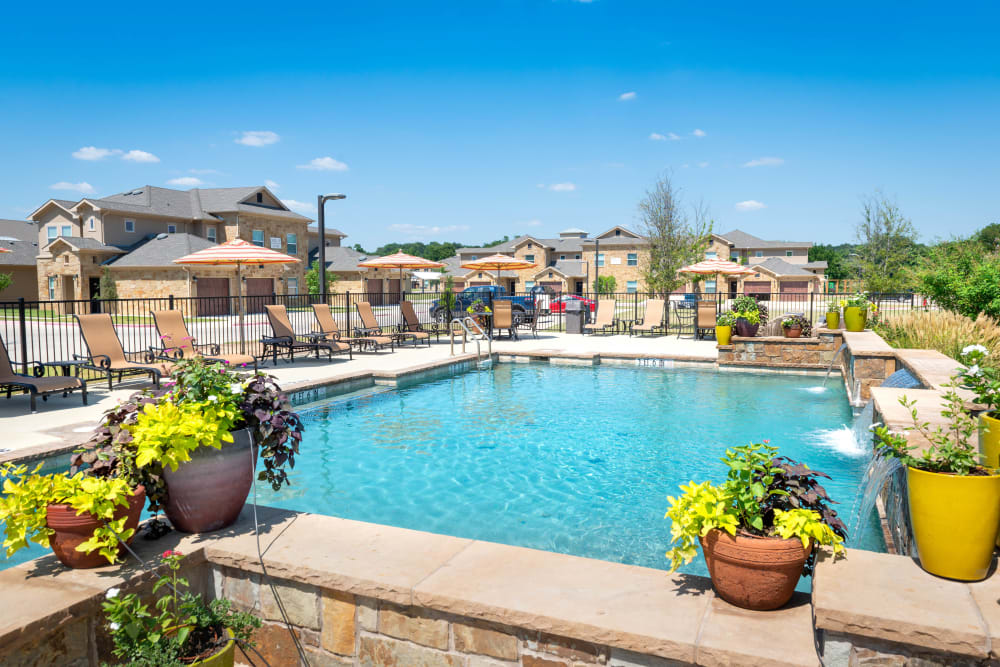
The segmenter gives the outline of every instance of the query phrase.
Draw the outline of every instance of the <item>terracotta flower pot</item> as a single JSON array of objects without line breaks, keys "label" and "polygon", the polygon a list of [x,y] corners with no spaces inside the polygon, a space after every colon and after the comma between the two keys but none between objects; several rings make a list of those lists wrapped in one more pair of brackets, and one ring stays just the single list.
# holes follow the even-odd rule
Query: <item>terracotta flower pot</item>
[{"label": "terracotta flower pot", "polygon": [[743,337],[755,337],[759,328],[760,324],[752,324],[744,318],[737,318],[735,326],[737,335]]},{"label": "terracotta flower pot", "polygon": [[781,607],[791,598],[811,549],[804,549],[800,539],[783,539],[775,537],[760,537],[743,534],[732,536],[716,528],[700,540],[715,592],[725,600],[739,607],[755,610],[769,610]]},{"label": "terracotta flower pot", "polygon": [[802,326],[793,326],[791,327],[783,327],[784,335],[787,338],[800,338],[802,333]]},{"label": "terracotta flower pot", "polygon": [[235,521],[246,502],[253,480],[257,450],[255,445],[251,454],[251,436],[248,428],[232,432],[233,443],[224,443],[219,450],[209,447],[201,447],[193,451],[190,460],[179,465],[175,472],[165,467],[164,474],[168,496],[164,511],[173,526],[183,532],[194,533],[209,532],[227,527]]},{"label": "terracotta flower pot", "polygon": [[[88,554],[82,551],[77,551],[75,547],[91,538],[94,530],[100,526],[101,520],[91,514],[78,515],[76,510],[66,504],[48,504],[46,526],[56,532],[50,538],[50,546],[59,560],[68,567],[78,569],[87,569],[110,565],[107,559],[97,551]],[[126,528],[137,529],[146,497],[145,488],[140,485],[135,489],[126,506],[119,506],[113,517],[117,519],[127,515]],[[124,548],[119,547],[119,555],[124,556]],[[131,543],[132,537],[125,542]]]}]

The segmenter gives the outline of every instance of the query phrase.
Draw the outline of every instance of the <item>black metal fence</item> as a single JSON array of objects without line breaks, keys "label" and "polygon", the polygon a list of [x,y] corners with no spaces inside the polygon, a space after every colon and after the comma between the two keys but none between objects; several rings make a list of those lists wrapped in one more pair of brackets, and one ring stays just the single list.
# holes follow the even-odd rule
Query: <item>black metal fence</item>
[{"label": "black metal fence", "polygon": [[[86,351],[74,315],[97,312],[110,313],[126,352],[134,352],[161,347],[151,311],[159,310],[180,310],[184,316],[191,336],[203,344],[217,344],[227,351],[237,351],[242,337],[248,353],[261,354],[260,337],[273,335],[264,310],[264,304],[285,304],[295,332],[304,334],[317,330],[311,303],[327,302],[341,330],[346,336],[362,325],[355,305],[362,300],[370,303],[379,326],[391,331],[404,324],[399,303],[403,298],[411,302],[421,324],[442,323],[447,317],[443,308],[438,307],[439,292],[387,293],[344,293],[334,294],[243,296],[244,315],[241,322],[238,297],[176,297],[81,301],[0,301],[0,333],[12,362],[26,372],[31,362],[66,360]],[[619,331],[627,331],[628,322],[642,322],[647,301],[660,296],[638,291],[596,295],[542,294],[523,292],[506,296],[514,301],[515,315],[523,321],[522,327],[534,327],[539,333],[565,331],[565,313],[567,301],[583,299],[585,309],[594,311],[597,299],[615,299],[615,319],[621,324]],[[786,313],[798,313],[817,323],[823,322],[828,302],[853,296],[848,294],[768,293],[752,295],[767,305],[772,320]],[[736,294],[670,294],[664,316],[670,334],[693,333],[695,305],[698,300],[715,301],[718,310],[729,309]],[[910,294],[879,296],[876,301],[882,314],[929,306],[922,298]],[[467,298],[462,297],[457,315],[463,315]],[[492,309],[492,299],[486,296],[486,305]]]}]

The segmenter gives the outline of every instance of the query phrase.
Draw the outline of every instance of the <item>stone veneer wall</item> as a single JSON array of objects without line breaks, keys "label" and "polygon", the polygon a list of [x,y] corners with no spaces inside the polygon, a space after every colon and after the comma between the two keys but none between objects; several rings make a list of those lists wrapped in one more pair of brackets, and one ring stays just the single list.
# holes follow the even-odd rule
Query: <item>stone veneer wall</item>
[{"label": "stone veneer wall", "polygon": [[840,342],[840,335],[835,332],[820,332],[817,337],[807,338],[763,337],[747,338],[734,336],[731,345],[718,347],[718,363],[720,367],[731,366],[775,367],[789,369],[826,369],[832,361]]}]

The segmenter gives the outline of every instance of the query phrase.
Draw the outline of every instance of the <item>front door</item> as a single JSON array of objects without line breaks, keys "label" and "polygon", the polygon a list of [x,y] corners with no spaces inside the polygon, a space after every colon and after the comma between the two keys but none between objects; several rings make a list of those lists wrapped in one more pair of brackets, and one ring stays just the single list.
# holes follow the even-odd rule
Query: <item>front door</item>
[{"label": "front door", "polygon": [[584,286],[584,282],[582,281],[576,281],[575,286],[575,292],[578,296],[583,294]]},{"label": "front door", "polygon": [[736,298],[738,289],[738,280],[729,280],[729,298],[734,299]]},{"label": "front door", "polygon": [[90,313],[101,313],[101,305],[99,300],[100,296],[100,277],[90,277],[88,280],[88,288],[90,303]]},{"label": "front door", "polygon": [[245,283],[247,300],[246,303],[246,313],[259,313],[264,311],[264,306],[272,302],[272,295],[274,294],[273,279],[269,278],[247,278]]}]

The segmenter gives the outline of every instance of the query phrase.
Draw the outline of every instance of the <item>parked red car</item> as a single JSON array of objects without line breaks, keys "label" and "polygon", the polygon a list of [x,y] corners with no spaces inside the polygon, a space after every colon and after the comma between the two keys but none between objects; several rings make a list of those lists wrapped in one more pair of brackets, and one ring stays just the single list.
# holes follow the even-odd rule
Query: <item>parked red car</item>
[{"label": "parked red car", "polygon": [[596,309],[596,303],[594,300],[576,295],[570,294],[560,296],[551,300],[550,309],[552,313],[560,313],[565,312],[565,304],[569,301],[578,301],[583,303],[585,307],[589,309],[592,314]]}]

